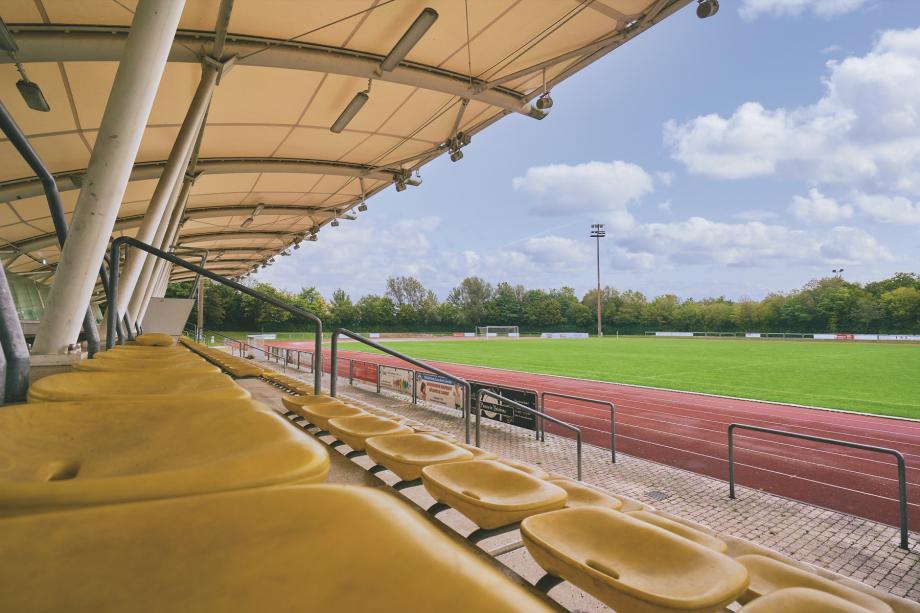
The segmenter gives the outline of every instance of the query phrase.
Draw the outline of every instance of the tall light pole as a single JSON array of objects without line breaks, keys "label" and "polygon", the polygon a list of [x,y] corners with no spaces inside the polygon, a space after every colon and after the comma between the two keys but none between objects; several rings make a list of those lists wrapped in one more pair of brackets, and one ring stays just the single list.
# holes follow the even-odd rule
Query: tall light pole
[{"label": "tall light pole", "polygon": [[600,238],[605,237],[604,224],[591,224],[591,237],[597,238],[597,314],[598,338],[603,336],[601,324],[601,296],[600,273],[599,242]]},{"label": "tall light pole", "polygon": [[842,269],[838,269],[832,270],[832,273],[835,273],[837,278],[839,278],[841,277],[841,273],[844,272],[844,269],[840,268]]}]

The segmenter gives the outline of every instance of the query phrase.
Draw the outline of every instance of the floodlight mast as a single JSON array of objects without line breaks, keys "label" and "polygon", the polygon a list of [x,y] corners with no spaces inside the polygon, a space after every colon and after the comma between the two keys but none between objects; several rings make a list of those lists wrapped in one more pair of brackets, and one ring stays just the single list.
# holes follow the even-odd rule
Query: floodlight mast
[{"label": "floodlight mast", "polygon": [[590,236],[596,238],[597,246],[597,315],[598,337],[602,337],[601,300],[600,270],[599,247],[599,239],[605,237],[604,224],[592,224],[591,227],[592,228]]}]

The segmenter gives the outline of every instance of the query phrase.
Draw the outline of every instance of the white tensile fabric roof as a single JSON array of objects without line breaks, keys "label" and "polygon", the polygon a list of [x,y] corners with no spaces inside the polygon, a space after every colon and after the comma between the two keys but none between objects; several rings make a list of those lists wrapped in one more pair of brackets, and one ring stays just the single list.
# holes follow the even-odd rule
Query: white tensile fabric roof
[{"label": "white tensile fabric roof", "polygon": [[[193,186],[177,245],[211,249],[210,269],[230,277],[242,275],[330,222],[336,216],[353,216],[362,199],[376,193],[449,150],[446,144],[456,129],[473,136],[507,114],[545,115],[529,103],[542,94],[544,77],[550,88],[687,4],[690,0],[235,0],[222,58],[236,57],[236,63],[214,90],[195,171],[203,173]],[[21,49],[17,56],[32,81],[39,84],[52,110],[46,114],[29,109],[14,86],[19,77],[10,57],[0,51],[0,98],[56,178],[67,215],[73,211],[133,15],[134,0],[2,0],[0,14]],[[220,0],[188,0],[113,232],[114,236],[135,234],[199,81],[202,57],[212,50]],[[59,251],[41,184],[10,143],[2,137],[0,149],[0,249],[6,269],[50,284]],[[425,7],[437,11],[439,18],[395,70],[376,74],[381,61]],[[373,78],[368,102],[341,133],[331,133],[330,126],[357,93],[366,89]],[[260,202],[266,207],[246,229],[240,225]],[[187,278],[187,272],[174,268],[173,279]]]}]

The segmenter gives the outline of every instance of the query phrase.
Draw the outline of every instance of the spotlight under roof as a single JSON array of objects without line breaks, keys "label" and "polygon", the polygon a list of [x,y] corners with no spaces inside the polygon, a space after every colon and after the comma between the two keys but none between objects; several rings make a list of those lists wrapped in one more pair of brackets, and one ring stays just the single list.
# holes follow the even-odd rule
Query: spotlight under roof
[{"label": "spotlight under roof", "polygon": [[358,92],[334,123],[329,130],[334,133],[341,133],[344,129],[357,114],[369,99],[368,91]]},{"label": "spotlight under roof", "polygon": [[425,8],[416,19],[392,49],[380,65],[380,72],[389,72],[395,69],[396,67],[414,47],[435,22],[439,16],[435,10],[430,8]]}]

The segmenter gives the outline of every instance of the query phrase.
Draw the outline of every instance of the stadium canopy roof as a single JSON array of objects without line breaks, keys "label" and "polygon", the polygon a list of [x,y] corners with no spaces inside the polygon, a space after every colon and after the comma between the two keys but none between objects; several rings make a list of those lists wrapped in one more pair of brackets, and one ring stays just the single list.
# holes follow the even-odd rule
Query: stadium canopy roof
[{"label": "stadium canopy roof", "polygon": [[[234,58],[232,69],[224,74],[212,98],[194,172],[201,173],[192,188],[177,245],[211,249],[210,268],[232,278],[243,275],[338,218],[353,218],[360,203],[449,151],[458,130],[472,137],[509,113],[518,113],[538,120],[547,114],[532,104],[544,91],[563,81],[693,0],[342,0],[334,1],[234,0],[222,59]],[[17,91],[13,59],[0,51],[0,97],[56,178],[68,216],[72,213],[128,33],[136,0],[3,0],[0,12],[20,49],[17,56],[31,80],[39,84],[52,110],[46,113],[30,110]],[[188,0],[112,235],[135,235],[200,79],[202,59],[213,51],[221,0]],[[42,186],[5,137],[0,140],[0,253],[7,269],[50,284],[59,252]],[[435,9],[439,18],[397,67],[381,71],[382,61],[425,8]],[[329,129],[357,93],[368,89],[370,99],[340,134]],[[241,226],[261,202],[265,208],[245,228]],[[187,277],[181,270],[173,270],[173,280]]]}]

